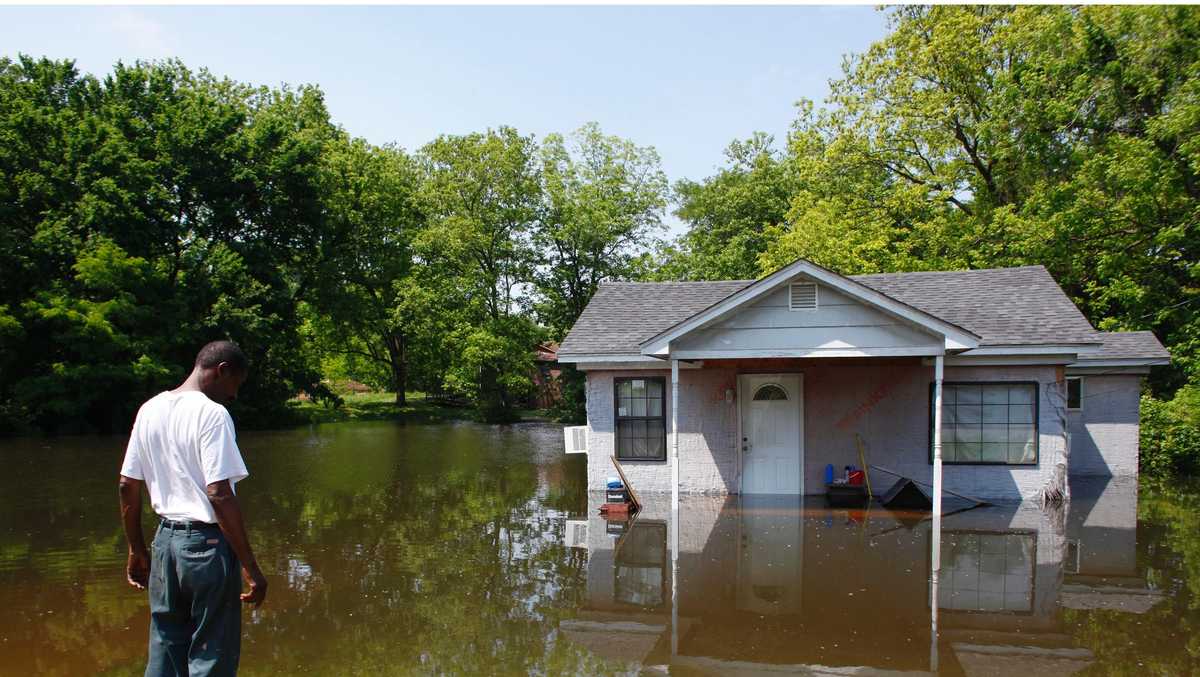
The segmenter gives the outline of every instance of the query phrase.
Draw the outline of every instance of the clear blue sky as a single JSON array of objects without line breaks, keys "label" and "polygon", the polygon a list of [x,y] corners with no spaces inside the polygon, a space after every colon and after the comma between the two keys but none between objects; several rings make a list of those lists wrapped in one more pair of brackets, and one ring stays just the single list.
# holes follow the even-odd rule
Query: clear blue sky
[{"label": "clear blue sky", "polygon": [[729,142],[761,129],[784,139],[798,98],[822,100],[846,53],[860,52],[884,34],[886,16],[870,7],[611,7],[0,7],[0,50],[7,56],[23,53],[75,59],[82,70],[101,75],[117,60],[180,57],[187,65],[255,84],[316,83],[324,90],[334,120],[352,133],[376,143],[394,142],[413,150],[441,133],[462,133],[508,124],[525,133],[568,132],[593,119],[606,131],[658,149],[670,180],[710,176]]}]

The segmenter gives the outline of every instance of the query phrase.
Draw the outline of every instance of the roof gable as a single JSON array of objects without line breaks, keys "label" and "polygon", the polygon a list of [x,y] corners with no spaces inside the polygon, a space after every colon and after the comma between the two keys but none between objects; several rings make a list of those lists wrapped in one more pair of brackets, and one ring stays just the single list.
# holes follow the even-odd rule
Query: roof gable
[{"label": "roof gable", "polygon": [[673,326],[644,341],[639,346],[644,355],[666,356],[671,342],[728,317],[739,309],[767,295],[798,277],[814,281],[833,289],[858,302],[904,321],[916,327],[944,338],[946,348],[968,349],[978,346],[980,337],[952,323],[891,297],[886,294],[854,280],[840,275],[804,259],[800,259],[768,276],[738,290],[703,310],[679,322]]},{"label": "roof gable", "polygon": [[[981,347],[1031,346],[1073,344],[1097,347],[1103,340],[1042,265],[1012,268],[900,273],[852,276],[852,280],[909,305],[963,327],[979,336]],[[560,359],[567,361],[578,355],[638,355],[642,343],[755,283],[752,279],[714,282],[603,283],[560,346]]]}]

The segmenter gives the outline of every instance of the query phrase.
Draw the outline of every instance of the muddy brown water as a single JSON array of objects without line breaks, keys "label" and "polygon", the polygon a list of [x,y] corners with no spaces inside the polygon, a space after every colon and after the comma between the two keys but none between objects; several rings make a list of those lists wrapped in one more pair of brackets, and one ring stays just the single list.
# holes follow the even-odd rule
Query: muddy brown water
[{"label": "muddy brown water", "polygon": [[[272,584],[266,606],[245,613],[242,674],[755,674],[778,671],[812,674],[872,674],[1023,675],[1192,674],[1200,672],[1200,493],[1195,485],[1142,486],[1104,479],[1073,483],[1074,500],[1064,509],[1048,511],[1028,505],[982,509],[947,517],[943,523],[936,591],[931,577],[933,533],[921,515],[824,509],[819,501],[686,497],[675,521],[664,497],[649,497],[646,509],[631,522],[605,521],[596,513],[604,495],[586,492],[582,457],[563,455],[560,427],[538,424],[508,426],[360,423],[242,434],[241,443],[252,477],[239,486],[257,552]],[[123,578],[124,544],[117,518],[115,482],[124,440],[113,438],[0,439],[0,675],[135,675],[143,670],[148,624],[145,594],[128,587]]]}]

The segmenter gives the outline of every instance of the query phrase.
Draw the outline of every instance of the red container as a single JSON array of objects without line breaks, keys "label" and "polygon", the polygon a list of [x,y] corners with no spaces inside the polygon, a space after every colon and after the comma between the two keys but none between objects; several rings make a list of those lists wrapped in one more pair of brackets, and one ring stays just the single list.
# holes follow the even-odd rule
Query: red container
[{"label": "red container", "polygon": [[862,485],[865,481],[865,473],[861,470],[850,471],[848,483],[851,485]]}]

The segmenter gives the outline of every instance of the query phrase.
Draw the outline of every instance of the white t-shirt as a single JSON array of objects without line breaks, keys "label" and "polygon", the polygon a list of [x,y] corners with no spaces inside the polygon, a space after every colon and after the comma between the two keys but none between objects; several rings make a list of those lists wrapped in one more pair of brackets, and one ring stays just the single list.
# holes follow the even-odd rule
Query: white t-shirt
[{"label": "white t-shirt", "polygon": [[120,474],[146,482],[153,510],[163,518],[215,523],[217,519],[206,493],[207,484],[229,479],[231,487],[249,475],[237,446],[233,422],[226,409],[199,391],[185,391],[180,393],[163,392],[144,403],[137,414]]}]

